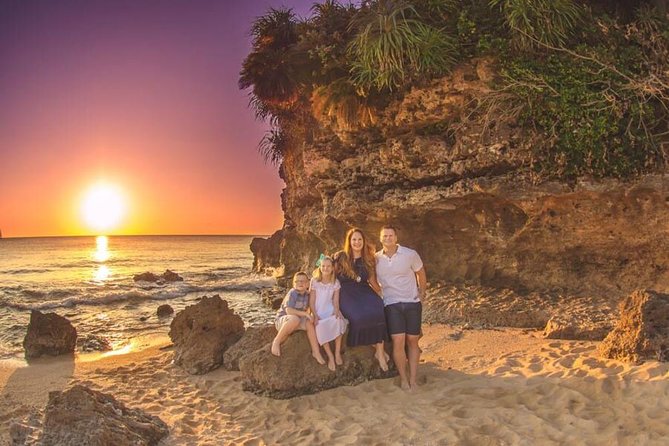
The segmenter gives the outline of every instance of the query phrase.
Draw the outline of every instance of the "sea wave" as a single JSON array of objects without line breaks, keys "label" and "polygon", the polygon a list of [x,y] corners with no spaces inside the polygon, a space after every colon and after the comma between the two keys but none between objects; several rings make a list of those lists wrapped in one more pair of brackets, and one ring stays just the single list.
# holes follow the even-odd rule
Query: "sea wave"
[{"label": "sea wave", "polygon": [[192,293],[217,293],[255,291],[273,285],[275,279],[254,275],[249,275],[226,280],[214,285],[196,285],[180,282],[166,287],[131,289],[122,291],[93,293],[79,289],[64,289],[45,291],[26,289],[22,290],[23,295],[31,298],[30,301],[20,301],[6,297],[0,298],[0,306],[21,311],[28,311],[37,310],[42,311],[60,308],[70,308],[78,306],[101,306],[114,304],[126,301],[144,301],[148,300],[161,301],[167,301],[180,298]]},{"label": "sea wave", "polygon": [[4,270],[3,273],[10,274],[17,274],[15,275],[24,274],[31,274],[49,272],[53,271],[53,269],[49,268],[18,268],[16,269],[12,269]]}]

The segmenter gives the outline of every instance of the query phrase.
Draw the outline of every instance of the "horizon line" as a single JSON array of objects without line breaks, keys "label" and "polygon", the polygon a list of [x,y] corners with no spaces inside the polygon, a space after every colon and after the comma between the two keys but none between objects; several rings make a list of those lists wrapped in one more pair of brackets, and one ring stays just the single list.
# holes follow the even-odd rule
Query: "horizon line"
[{"label": "horizon line", "polygon": [[68,238],[91,237],[105,236],[110,237],[177,237],[181,236],[186,237],[195,237],[199,236],[204,237],[210,236],[213,237],[219,236],[258,237],[268,237],[272,234],[101,234],[93,235],[89,234],[85,235],[80,234],[76,235],[42,235],[20,236],[3,236],[0,240],[31,238]]}]

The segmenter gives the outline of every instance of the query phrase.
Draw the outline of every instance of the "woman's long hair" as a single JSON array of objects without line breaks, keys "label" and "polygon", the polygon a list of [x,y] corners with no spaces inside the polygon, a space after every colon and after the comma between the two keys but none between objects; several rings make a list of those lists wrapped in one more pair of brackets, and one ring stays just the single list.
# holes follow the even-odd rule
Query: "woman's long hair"
[{"label": "woman's long hair", "polygon": [[356,232],[361,234],[363,240],[362,259],[370,278],[374,278],[376,276],[375,271],[376,266],[375,253],[375,248],[373,244],[369,242],[362,230],[358,228],[351,228],[346,234],[344,246],[344,251],[347,255],[347,259],[349,263],[350,270],[354,275],[350,278],[355,278],[354,268],[353,264],[354,260],[351,244],[351,238]]}]

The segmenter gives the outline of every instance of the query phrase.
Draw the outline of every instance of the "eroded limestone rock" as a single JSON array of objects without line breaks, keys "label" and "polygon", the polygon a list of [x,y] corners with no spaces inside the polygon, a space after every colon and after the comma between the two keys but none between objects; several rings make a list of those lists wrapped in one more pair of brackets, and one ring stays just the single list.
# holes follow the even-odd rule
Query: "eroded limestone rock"
[{"label": "eroded limestone rock", "polygon": [[58,391],[50,392],[44,419],[44,430],[39,444],[66,446],[97,445],[156,445],[161,439],[169,434],[168,426],[159,418],[148,414],[141,410],[129,408],[110,395],[95,391],[81,385],[76,385],[63,392]]},{"label": "eroded limestone rock", "polygon": [[396,373],[393,368],[387,372],[382,371],[374,357],[374,350],[368,346],[348,348],[344,354],[344,364],[337,367],[336,372],[331,372],[326,365],[320,365],[313,359],[305,331],[294,332],[282,345],[280,358],[272,355],[268,345],[245,356],[240,360],[240,367],[243,389],[255,393],[279,399],[314,393],[327,389],[345,385],[354,385],[373,379],[393,377]]},{"label": "eroded limestone rock", "polygon": [[42,313],[34,309],[31,313],[30,320],[23,343],[26,358],[35,358],[45,355],[57,356],[63,354],[73,353],[76,345],[77,335],[77,331],[67,319],[54,313]]},{"label": "eroded limestone rock", "polygon": [[669,295],[650,290],[637,290],[620,302],[620,316],[617,324],[600,345],[600,352],[604,357],[622,360],[627,362],[638,363],[648,359],[653,359],[661,361],[669,361]]},{"label": "eroded limestone rock", "polygon": [[223,365],[226,370],[239,370],[239,361],[245,356],[263,347],[272,342],[277,333],[276,329],[274,325],[266,325],[264,326],[247,328],[244,334],[239,341],[230,347],[224,354],[224,360]]},{"label": "eroded limestone rock", "polygon": [[242,319],[228,307],[227,301],[221,299],[218,294],[211,297],[203,297],[197,304],[189,306],[175,316],[171,323],[169,335],[174,344],[175,362],[191,374],[203,374],[220,366],[223,362],[223,356],[226,350],[240,339],[244,331],[244,325]]}]

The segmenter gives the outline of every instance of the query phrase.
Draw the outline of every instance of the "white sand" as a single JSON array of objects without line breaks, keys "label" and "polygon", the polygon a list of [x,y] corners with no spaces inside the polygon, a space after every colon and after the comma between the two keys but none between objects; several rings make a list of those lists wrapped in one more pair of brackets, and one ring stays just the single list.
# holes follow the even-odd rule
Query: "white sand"
[{"label": "white sand", "polygon": [[167,338],[145,341],[126,354],[107,356],[80,356],[76,361],[46,360],[24,367],[21,362],[0,362],[0,443],[8,443],[8,420],[25,417],[46,405],[48,390],[60,390],[77,381],[111,394],[131,407],[138,407],[162,418],[172,430],[164,445],[272,444],[333,444],[582,445],[669,445],[669,364],[651,361],[637,367],[597,357],[596,343],[543,340],[538,332],[514,329],[496,330],[467,330],[461,333],[445,325],[424,326],[420,387],[412,393],[400,390],[396,379],[380,380],[288,400],[271,400],[241,391],[239,373],[218,370],[203,376],[190,376],[171,364],[172,352],[157,348],[169,342]]}]

